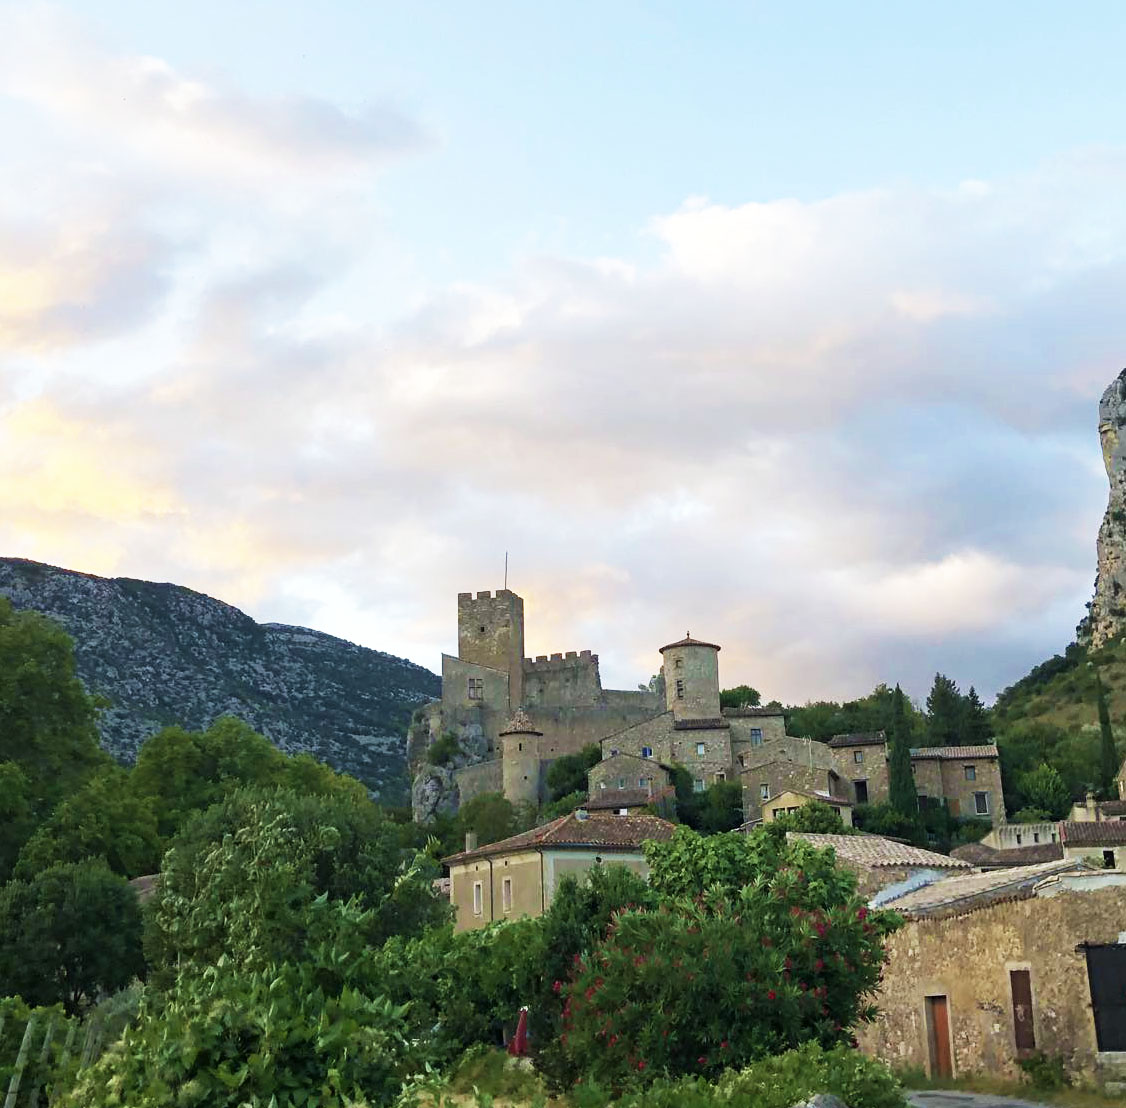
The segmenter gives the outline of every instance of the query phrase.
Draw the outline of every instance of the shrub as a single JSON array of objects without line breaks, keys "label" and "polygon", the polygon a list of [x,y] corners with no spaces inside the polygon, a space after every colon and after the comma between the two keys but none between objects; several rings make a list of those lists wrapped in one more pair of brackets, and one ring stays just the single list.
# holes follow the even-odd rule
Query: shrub
[{"label": "shrub", "polygon": [[558,1053],[547,1073],[559,1085],[582,1076],[613,1088],[661,1074],[715,1076],[727,1067],[742,1065],[811,1040],[829,1046],[851,1039],[851,1028],[874,1013],[864,1000],[875,991],[883,958],[883,937],[900,924],[894,913],[870,912],[856,894],[854,877],[834,866],[831,854],[803,843],[787,844],[777,835],[759,834],[741,847],[734,837],[716,836],[704,840],[680,830],[670,844],[651,844],[653,884],[698,892],[655,910],[626,910],[617,914],[589,957],[576,956],[571,975],[557,986],[565,999]]},{"label": "shrub", "polygon": [[[20,1103],[30,1103],[31,1090],[36,1088],[50,1090],[77,1066],[77,1051],[84,1041],[77,1035],[79,1028],[78,1021],[67,1019],[60,1005],[33,1008],[18,997],[0,998],[0,1090],[8,1090],[28,1019],[34,1018],[36,1023],[20,1086]],[[43,1041],[48,1025],[53,1025],[52,1035],[44,1058]],[[67,1054],[68,1038],[73,1049]]]},{"label": "shrub", "polygon": [[408,1040],[404,1008],[354,987],[325,987],[314,962],[243,968],[221,957],[215,966],[181,975],[167,996],[152,991],[143,999],[138,1019],[91,1069],[83,1071],[61,1103],[72,1108],[93,1104],[106,1108],[143,1103],[157,1108],[223,1108],[249,1104],[288,1106],[353,1102],[389,1105],[398,1094],[405,1077],[424,1060]]},{"label": "shrub", "polygon": [[1064,1057],[1057,1054],[1048,1054],[1042,1051],[1036,1051],[1026,1057],[1018,1059],[1018,1064],[1029,1082],[1037,1089],[1046,1091],[1062,1089],[1070,1083]]},{"label": "shrub", "polygon": [[426,755],[426,759],[431,765],[442,766],[449,764],[461,751],[460,743],[457,735],[453,732],[446,732],[437,739],[429,748]]},{"label": "shrub", "polygon": [[[837,1096],[852,1108],[906,1108],[906,1098],[889,1068],[849,1047],[837,1047],[827,1051],[812,1042],[799,1048],[760,1060],[741,1070],[728,1071],[714,1084],[701,1077],[659,1078],[646,1088],[629,1090],[614,1101],[615,1108],[741,1108],[788,1108],[822,1092]],[[576,1108],[604,1108],[614,1095],[599,1085],[580,1084],[570,1097]]]}]

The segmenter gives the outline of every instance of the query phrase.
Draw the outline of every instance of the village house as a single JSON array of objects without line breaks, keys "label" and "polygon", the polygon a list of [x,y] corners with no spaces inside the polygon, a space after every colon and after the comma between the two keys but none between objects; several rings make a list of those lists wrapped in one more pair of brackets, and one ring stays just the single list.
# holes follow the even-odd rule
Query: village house
[{"label": "village house", "polygon": [[[761,823],[769,823],[784,815],[797,813],[808,804],[816,802],[825,804],[835,809],[843,826],[852,827],[852,805],[848,801],[825,792],[786,789],[780,793],[761,803]],[[747,827],[753,826],[759,821],[751,821],[743,825]]]},{"label": "village house", "polygon": [[466,930],[498,920],[541,915],[551,903],[560,880],[566,876],[583,877],[596,863],[621,864],[645,878],[649,875],[641,844],[648,840],[665,841],[673,835],[675,825],[652,815],[580,810],[536,828],[478,848],[468,836],[465,850],[443,860],[450,870],[451,902],[455,909],[457,930]]},{"label": "village house", "polygon": [[884,900],[883,906],[899,912],[908,922],[887,941],[888,958],[876,1000],[880,1016],[858,1033],[861,1049],[896,1067],[921,1067],[934,1077],[976,1071],[1018,1078],[1018,1060],[1035,1050],[1062,1056],[1074,1077],[1116,1081],[1121,1051],[1126,1050],[1126,1008],[1120,1001],[1126,981],[1126,943],[1121,942],[1126,914],[1126,873],[1093,870],[1066,858],[1035,865],[953,876]]},{"label": "village house", "polygon": [[880,836],[864,834],[824,834],[804,832],[788,832],[787,840],[801,840],[821,849],[833,849],[838,864],[856,874],[859,892],[874,906],[903,893],[938,881],[953,874],[973,872],[971,865],[964,861]]}]

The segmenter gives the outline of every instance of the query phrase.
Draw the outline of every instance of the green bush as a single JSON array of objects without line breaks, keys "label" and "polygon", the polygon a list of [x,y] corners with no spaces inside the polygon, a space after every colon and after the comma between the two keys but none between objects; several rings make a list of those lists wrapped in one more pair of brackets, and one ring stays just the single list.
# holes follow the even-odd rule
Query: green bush
[{"label": "green bush", "polygon": [[1027,1079],[1035,1089],[1047,1091],[1061,1089],[1070,1084],[1064,1057],[1057,1054],[1048,1054],[1042,1051],[1036,1051],[1028,1056],[1018,1060],[1018,1064]]},{"label": "green bush", "polygon": [[617,1099],[605,1087],[582,1081],[570,1096],[575,1108],[604,1108],[613,1101],[615,1108],[738,1108],[788,1108],[822,1092],[837,1096],[852,1108],[906,1108],[906,1098],[889,1068],[850,1047],[839,1046],[827,1051],[813,1042],[759,1061],[739,1070],[730,1070],[713,1083],[701,1077],[658,1078],[647,1087],[621,1091]]},{"label": "green bush", "polygon": [[461,751],[460,743],[457,736],[454,732],[446,732],[437,739],[428,749],[426,759],[431,765],[442,766],[449,764]]},{"label": "green bush", "polygon": [[656,910],[623,910],[612,919],[605,938],[587,957],[577,956],[569,978],[554,985],[565,997],[558,1055],[545,1070],[557,1086],[575,1082],[580,1076],[611,1088],[645,1082],[660,1074],[711,1076],[812,1040],[827,1047],[850,1040],[853,1026],[874,1014],[865,1001],[875,990],[884,956],[883,938],[901,922],[892,912],[870,912],[857,895],[854,876],[836,867],[831,854],[771,833],[703,838],[681,829],[670,843],[646,845],[656,892],[677,891],[681,899],[664,899]]},{"label": "green bush", "polygon": [[[0,1090],[7,1091],[13,1074],[20,1047],[29,1018],[35,1017],[36,1023],[20,1086],[19,1103],[30,1103],[30,1093],[33,1088],[51,1091],[58,1082],[65,1082],[65,1076],[77,1068],[78,1052],[82,1047],[81,1026],[77,1019],[67,1019],[60,1005],[33,1008],[18,997],[0,998]],[[49,1024],[54,1026],[45,1059],[43,1055],[43,1039]],[[68,1037],[72,1045],[68,1060],[67,1054]]]},{"label": "green bush", "polygon": [[301,1105],[392,1104],[408,1075],[425,1061],[408,1039],[404,1007],[350,985],[325,987],[316,962],[243,968],[222,957],[214,967],[182,974],[166,996],[151,990],[142,1001],[139,1017],[92,1067],[82,1072],[60,1104],[74,1108],[94,1104],[107,1108],[143,1103],[154,1108],[225,1108],[246,1105],[270,1105],[282,1108]]}]

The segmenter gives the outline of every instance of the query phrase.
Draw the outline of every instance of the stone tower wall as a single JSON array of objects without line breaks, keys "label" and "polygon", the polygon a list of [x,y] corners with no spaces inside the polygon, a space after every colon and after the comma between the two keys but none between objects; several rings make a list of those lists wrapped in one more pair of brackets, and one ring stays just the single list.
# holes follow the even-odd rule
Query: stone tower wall
[{"label": "stone tower wall", "polygon": [[475,663],[509,674],[509,712],[523,703],[524,628],[523,600],[510,590],[498,590],[495,596],[488,591],[458,594],[458,657],[461,661]]},{"label": "stone tower wall", "polygon": [[667,709],[673,712],[676,719],[717,719],[721,717],[718,663],[718,652],[715,648],[704,646],[667,647],[663,653],[663,668],[665,681]]},{"label": "stone tower wall", "polygon": [[533,733],[516,733],[501,736],[503,795],[513,804],[526,803],[537,805],[540,799],[540,779],[541,769],[540,736]]}]

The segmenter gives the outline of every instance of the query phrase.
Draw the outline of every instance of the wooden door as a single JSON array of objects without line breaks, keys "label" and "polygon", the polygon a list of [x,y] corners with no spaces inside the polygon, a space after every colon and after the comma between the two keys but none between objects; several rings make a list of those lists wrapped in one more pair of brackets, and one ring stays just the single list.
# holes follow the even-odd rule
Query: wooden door
[{"label": "wooden door", "polygon": [[1013,1012],[1015,1046],[1018,1051],[1030,1051],[1035,1049],[1035,1036],[1030,978],[1030,970],[1012,970],[1010,974],[1010,978]]},{"label": "wooden door", "polygon": [[950,1046],[949,1021],[947,999],[945,995],[926,997],[926,1019],[929,1042],[930,1070],[930,1077],[953,1077],[953,1071]]}]

